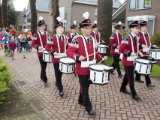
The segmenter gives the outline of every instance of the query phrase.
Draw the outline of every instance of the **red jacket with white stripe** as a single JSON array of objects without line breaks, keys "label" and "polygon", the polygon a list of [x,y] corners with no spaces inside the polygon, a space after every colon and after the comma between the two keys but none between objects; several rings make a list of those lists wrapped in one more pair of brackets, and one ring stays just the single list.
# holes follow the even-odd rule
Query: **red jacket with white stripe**
[{"label": "red jacket with white stripe", "polygon": [[[86,57],[86,53],[82,37],[85,37],[83,36],[79,36],[78,38],[73,41],[72,42],[69,46],[67,52],[67,54],[68,56],[76,61],[76,71],[75,69],[76,74],[81,75],[89,75],[90,71],[89,73],[89,67],[83,68],[81,66],[81,62],[78,60],[81,55],[84,57]],[[96,51],[96,50],[93,46],[93,42],[95,42],[92,38],[90,35],[89,43],[86,39],[85,41],[87,49],[88,55],[90,55],[94,53],[94,48],[95,50]],[[99,62],[101,59],[100,53],[99,55],[97,52],[95,52],[95,53],[95,57]],[[94,59],[94,55],[93,55],[89,57],[89,61],[92,61]],[[86,61],[87,61],[87,59],[83,60]]]},{"label": "red jacket with white stripe", "polygon": [[[40,47],[41,46],[42,47],[43,46],[45,48],[46,45],[47,43],[47,36],[49,35],[47,32],[44,32],[44,34],[42,35],[41,32],[38,32],[34,36],[32,41],[32,45],[34,48],[37,49],[37,54],[38,56],[42,56],[42,52],[40,51],[39,50],[38,47]],[[41,37],[41,41],[40,41],[40,37]],[[42,44],[41,44],[41,41],[42,41]],[[42,45],[43,44],[43,45]]]},{"label": "red jacket with white stripe", "polygon": [[133,45],[134,51],[136,54],[139,47],[137,39],[136,39],[130,34],[126,36],[122,41],[120,45],[119,50],[123,55],[123,57],[122,62],[124,66],[134,66],[134,62],[133,61],[129,61],[128,62],[127,57],[130,57],[132,52],[133,52],[132,50],[132,46],[131,42],[133,42]]},{"label": "red jacket with white stripe", "polygon": [[[54,35],[51,40],[49,40],[47,41],[46,50],[52,54],[54,54],[54,52],[60,53],[64,53],[66,48],[67,42],[67,41],[64,35],[61,36],[63,36],[61,40],[60,39],[58,36],[59,35]],[[54,55],[52,55],[52,62],[59,62],[59,58],[54,58]],[[59,43],[59,48],[58,46]]]},{"label": "red jacket with white stripe", "polygon": [[[119,52],[115,52],[115,49],[119,49],[116,47],[119,46],[122,40],[122,36],[119,32],[117,37],[117,34],[115,33],[111,35],[110,40],[110,47],[111,45],[110,52],[112,54],[119,54]],[[119,41],[118,43],[118,38],[119,36]]]},{"label": "red jacket with white stripe", "polygon": [[[145,45],[149,47],[151,47],[151,42],[150,42],[149,34],[148,33],[144,34],[144,37],[142,32],[139,32],[139,37],[141,38],[139,39],[140,49],[144,49],[142,48],[142,45]],[[147,55],[147,53],[142,51],[143,55]],[[147,40],[145,41],[145,39]],[[145,38],[144,38],[145,37]]]},{"label": "red jacket with white stripe", "polygon": [[96,32],[92,32],[91,35],[97,42],[98,43],[102,42],[101,38],[100,37],[100,33],[98,32],[94,33]]}]

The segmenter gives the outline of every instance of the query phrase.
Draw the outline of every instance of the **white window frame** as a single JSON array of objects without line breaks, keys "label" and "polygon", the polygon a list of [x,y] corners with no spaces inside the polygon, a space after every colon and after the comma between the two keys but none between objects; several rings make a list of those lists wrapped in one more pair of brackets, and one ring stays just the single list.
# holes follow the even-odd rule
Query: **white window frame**
[{"label": "white window frame", "polygon": [[[149,20],[153,20],[153,29],[151,35],[155,34],[154,33],[155,25],[155,21],[156,15],[142,15],[137,17],[139,17],[139,23],[142,19],[143,20],[144,17],[148,19]],[[127,17],[127,23],[129,27],[129,22],[132,21],[134,21],[134,18],[137,16],[131,16]]]},{"label": "white window frame", "polygon": [[94,14],[96,17],[98,13],[98,9],[96,7],[94,10]]},{"label": "white window frame", "polygon": [[132,0],[129,0],[129,7],[128,5],[129,8],[127,9],[132,10],[139,10],[143,9],[141,10],[146,9],[151,9],[152,8],[152,4],[152,0],[151,1],[151,5],[150,3],[151,6],[149,7],[146,6],[145,3],[147,1],[143,0],[144,5],[143,3],[143,8],[137,8],[137,4],[137,0],[135,0],[136,3],[135,4],[136,6],[133,8],[130,7],[131,1]]}]

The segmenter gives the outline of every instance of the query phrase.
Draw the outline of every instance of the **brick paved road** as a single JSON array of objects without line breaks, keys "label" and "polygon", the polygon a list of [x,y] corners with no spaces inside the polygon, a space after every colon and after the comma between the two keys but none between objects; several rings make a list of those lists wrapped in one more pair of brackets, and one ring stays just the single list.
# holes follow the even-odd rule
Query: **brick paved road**
[{"label": "brick paved road", "polygon": [[79,89],[78,78],[72,74],[68,75],[63,75],[62,81],[63,79],[64,90],[65,94],[63,98],[60,98],[58,94],[58,90],[56,89],[55,84],[54,73],[52,64],[48,64],[47,69],[47,73],[48,79],[51,84],[48,88],[44,88],[43,82],[39,78],[40,67],[35,50],[27,54],[26,59],[23,59],[22,54],[18,53],[15,54],[15,59],[13,62],[10,57],[4,56],[3,52],[4,51],[0,50],[0,56],[3,56],[4,60],[9,64],[13,77],[15,81],[18,86],[22,91],[34,104],[49,120],[78,120],[76,119],[83,120],[160,120],[160,81],[152,80],[156,87],[152,89],[146,88],[145,84],[139,83],[135,83],[135,85],[137,92],[141,97],[143,101],[137,102],[133,100],[132,101],[131,96],[119,92],[120,85],[122,80],[116,77],[118,75],[110,76],[111,80],[110,80],[109,84],[103,86],[95,85],[90,85],[90,96],[93,106],[97,113],[95,117],[91,117],[84,111],[84,107],[80,106],[77,102],[78,97],[79,93]]}]

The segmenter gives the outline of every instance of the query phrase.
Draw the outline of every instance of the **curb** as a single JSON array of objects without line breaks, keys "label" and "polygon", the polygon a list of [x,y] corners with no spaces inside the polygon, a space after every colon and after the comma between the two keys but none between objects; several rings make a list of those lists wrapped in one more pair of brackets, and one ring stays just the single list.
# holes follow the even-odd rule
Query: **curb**
[{"label": "curb", "polygon": [[22,98],[28,103],[29,103],[30,106],[35,113],[43,120],[49,120],[45,117],[46,116],[42,114],[40,110],[38,110],[32,102],[24,95],[18,87],[12,79],[12,84],[16,89],[19,93],[21,93]]}]

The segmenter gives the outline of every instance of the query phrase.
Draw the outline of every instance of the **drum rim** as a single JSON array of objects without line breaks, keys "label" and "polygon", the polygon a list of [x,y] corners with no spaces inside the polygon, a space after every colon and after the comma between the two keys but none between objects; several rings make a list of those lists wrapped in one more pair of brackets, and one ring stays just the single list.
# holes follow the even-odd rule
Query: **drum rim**
[{"label": "drum rim", "polygon": [[[136,61],[136,60],[140,60],[139,59],[135,59],[135,60],[135,62],[145,64],[151,64],[151,62],[152,61],[146,60],[149,61],[149,63],[143,63],[140,61]],[[141,59],[141,60],[145,60],[147,59]]]},{"label": "drum rim", "polygon": [[150,53],[152,51],[158,52],[156,51],[160,52],[160,49],[150,49]]},{"label": "drum rim", "polygon": [[109,82],[108,80],[108,82],[103,84],[97,83],[93,83],[91,79],[88,80],[92,82],[91,84],[103,85],[110,83]]},{"label": "drum rim", "polygon": [[96,70],[92,68],[90,68],[90,66],[95,65],[105,65],[103,64],[91,64],[89,67],[90,70],[95,70],[93,71],[101,72],[105,71],[108,72],[112,70],[114,68],[107,70],[106,69],[100,70]]},{"label": "drum rim", "polygon": [[65,63],[61,61],[59,61],[60,63],[72,65],[73,64],[75,64],[75,62],[67,63]]}]

